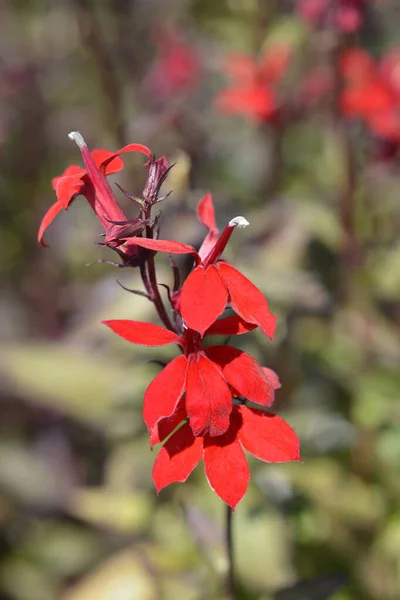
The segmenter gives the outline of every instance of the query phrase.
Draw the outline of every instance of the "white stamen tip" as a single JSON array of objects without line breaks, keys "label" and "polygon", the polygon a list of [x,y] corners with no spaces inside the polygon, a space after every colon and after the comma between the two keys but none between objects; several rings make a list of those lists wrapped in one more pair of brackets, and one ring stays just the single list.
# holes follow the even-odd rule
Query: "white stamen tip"
[{"label": "white stamen tip", "polygon": [[249,222],[242,216],[237,216],[229,222],[229,226],[233,227],[244,228],[248,226],[249,224]]},{"label": "white stamen tip", "polygon": [[75,141],[79,148],[82,148],[87,145],[86,144],[82,136],[79,132],[70,132],[68,135],[68,136],[71,140]]}]

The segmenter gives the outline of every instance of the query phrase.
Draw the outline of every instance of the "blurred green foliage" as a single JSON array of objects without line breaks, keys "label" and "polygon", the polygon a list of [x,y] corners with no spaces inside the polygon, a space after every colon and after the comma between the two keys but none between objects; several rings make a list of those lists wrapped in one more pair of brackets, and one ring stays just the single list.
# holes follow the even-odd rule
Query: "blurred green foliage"
[{"label": "blurred green foliage", "polygon": [[[174,485],[156,497],[151,479],[153,457],[141,417],[142,392],[159,367],[148,362],[172,356],[173,351],[133,348],[110,334],[99,321],[114,318],[153,319],[148,301],[125,292],[114,282],[117,277],[128,287],[139,288],[138,273],[118,271],[104,265],[84,266],[93,259],[111,257],[94,243],[98,232],[90,211],[80,198],[48,231],[49,250],[38,247],[36,237],[41,217],[53,201],[50,179],[81,157],[66,136],[79,128],[93,147],[115,148],[132,141],[148,144],[158,154],[179,162],[170,175],[174,193],[164,207],[162,236],[196,244],[204,233],[194,220],[194,209],[205,189],[213,189],[219,225],[238,214],[245,214],[252,226],[237,235],[226,253],[266,294],[280,322],[273,344],[256,332],[239,340],[242,347],[280,374],[282,384],[275,407],[296,430],[301,440],[303,464],[267,465],[251,460],[252,485],[234,516],[234,542],[241,600],[397,600],[400,596],[400,330],[399,163],[374,164],[365,133],[356,127],[349,132],[357,160],[356,186],[352,197],[355,220],[351,252],[344,250],[349,235],[341,216],[339,202],[346,180],[347,165],[341,138],[322,109],[283,131],[278,164],[272,131],[216,111],[212,97],[225,83],[223,75],[225,57],[232,51],[256,52],[275,40],[289,44],[298,57],[324,50],[324,40],[298,20],[292,2],[169,0],[160,4],[143,0],[4,1],[0,10],[0,271],[2,282],[0,294],[0,600],[89,600],[224,599],[222,581],[226,572],[223,506],[207,485],[200,467],[185,485]],[[161,24],[167,20],[197,52],[201,67],[195,90],[159,99],[145,83],[155,64]],[[376,52],[395,42],[390,1],[372,10],[361,42]],[[144,176],[141,161],[127,157],[125,173],[115,178],[130,191],[139,192]],[[161,281],[169,279],[162,256],[158,258]]]}]

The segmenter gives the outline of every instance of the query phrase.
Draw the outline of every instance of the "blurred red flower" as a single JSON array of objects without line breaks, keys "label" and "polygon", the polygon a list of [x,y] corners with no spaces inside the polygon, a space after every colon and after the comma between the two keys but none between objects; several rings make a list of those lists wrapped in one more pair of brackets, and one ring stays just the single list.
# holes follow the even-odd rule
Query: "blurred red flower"
[{"label": "blurred red flower", "polygon": [[[184,482],[203,457],[206,478],[214,492],[227,504],[234,509],[246,493],[250,477],[250,473],[244,449],[260,460],[272,463],[294,461],[300,461],[298,438],[292,428],[281,417],[259,410],[237,405],[232,408],[229,427],[223,435],[213,437],[209,436],[195,437],[190,426],[187,422],[185,409],[182,405],[171,418],[160,421],[151,438],[152,445],[162,442],[170,436],[159,451],[153,467],[153,478],[158,493],[166,486],[173,482]],[[278,381],[275,387],[279,387]],[[180,428],[174,431],[181,424]]]},{"label": "blurred red flower", "polygon": [[[206,435],[217,436],[226,432],[229,426],[229,417],[232,410],[232,395],[241,395],[255,403],[266,406],[271,406],[274,400],[274,388],[276,382],[268,370],[264,370],[250,355],[238,349],[227,346],[211,346],[203,349],[201,335],[190,329],[185,329],[182,336],[153,324],[127,320],[102,321],[117,334],[132,343],[150,346],[161,346],[171,344],[179,344],[184,354],[172,360],[150,384],[145,393],[143,415],[150,434],[161,419],[171,416],[175,411],[181,398],[185,394],[185,410],[190,419],[190,425],[195,436]],[[252,330],[256,327],[235,316],[219,320],[204,335],[227,335],[242,334]]]},{"label": "blurred red flower", "polygon": [[356,31],[362,27],[364,20],[364,15],[367,3],[367,0],[338,0],[334,2],[330,0],[299,0],[297,6],[298,13],[304,19],[315,25],[325,25],[333,27],[345,33],[351,33]]},{"label": "blurred red flower", "polygon": [[218,94],[216,98],[216,103],[220,110],[227,113],[243,114],[252,118],[257,121],[268,121],[274,118],[279,108],[280,103],[277,92],[277,86],[287,71],[290,60],[290,50],[287,46],[270,46],[259,61],[245,55],[239,54],[233,55],[229,58],[226,68],[228,75],[232,81],[232,85]]},{"label": "blurred red flower", "polygon": [[199,58],[194,48],[185,41],[181,33],[176,28],[169,26],[164,26],[159,29],[156,40],[157,50],[157,56],[150,72],[145,81],[144,85],[151,97],[157,101],[163,102],[177,94],[182,94],[186,95],[192,93],[196,88],[198,83],[200,68]]},{"label": "blurred red flower", "polygon": [[380,61],[376,61],[364,50],[356,48],[347,51],[341,56],[340,69],[344,84],[344,88],[341,97],[341,108],[344,115],[348,117],[354,117],[363,120],[372,133],[378,137],[389,140],[400,141],[400,51],[393,51],[384,56]]}]

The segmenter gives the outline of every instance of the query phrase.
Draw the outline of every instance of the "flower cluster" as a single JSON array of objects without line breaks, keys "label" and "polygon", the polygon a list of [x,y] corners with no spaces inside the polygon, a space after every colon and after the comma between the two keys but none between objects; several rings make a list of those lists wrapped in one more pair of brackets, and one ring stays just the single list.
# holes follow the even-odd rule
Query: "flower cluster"
[{"label": "flower cluster", "polygon": [[[152,346],[175,345],[181,353],[168,363],[149,385],[144,396],[143,417],[149,432],[151,445],[162,444],[154,465],[153,477],[158,492],[171,482],[184,481],[203,457],[206,476],[213,490],[233,509],[246,493],[250,475],[243,449],[267,463],[299,460],[299,444],[296,434],[284,420],[268,411],[274,401],[274,391],[280,387],[278,376],[242,350],[225,344],[209,345],[207,338],[217,335],[231,336],[244,334],[258,328],[272,340],[276,320],[260,290],[232,265],[221,257],[234,230],[249,225],[243,217],[233,218],[220,234],[217,228],[211,194],[207,194],[200,200],[197,210],[198,220],[209,229],[199,250],[175,240],[162,240],[155,236],[156,219],[152,220],[151,211],[153,206],[169,195],[161,195],[161,186],[167,177],[169,166],[165,157],[156,160],[145,146],[132,144],[115,153],[99,150],[90,152],[80,134],[75,132],[69,135],[80,147],[85,167],[71,166],[59,177],[52,180],[58,201],[45,216],[39,231],[39,241],[43,244],[43,233],[61,209],[66,209],[78,194],[87,198],[104,230],[104,244],[118,253],[122,260],[117,266],[140,268],[145,291],[141,293],[152,301],[165,327],[132,320],[103,321],[112,331],[131,343]],[[140,198],[123,192],[141,206],[136,217],[128,219],[111,191],[105,176],[121,170],[123,165],[120,154],[137,150],[148,157],[148,177]],[[174,283],[172,290],[167,285],[169,309],[165,308],[157,283],[154,256],[156,252],[193,255],[193,268],[182,284],[178,268],[171,259]],[[236,314],[226,317],[222,316],[227,303]]]},{"label": "flower cluster", "polygon": [[[337,111],[343,119],[349,121],[358,120],[364,124],[371,135],[393,151],[397,150],[400,144],[400,51],[396,49],[390,51],[379,60],[375,59],[366,51],[357,47],[351,47],[334,54],[332,64],[324,63],[301,74],[300,80],[291,82],[291,93],[282,85],[287,71],[291,64],[292,50],[282,45],[269,47],[262,55],[259,61],[244,55],[231,55],[228,61],[227,70],[228,76],[233,80],[233,84],[222,90],[216,97],[216,105],[222,112],[241,114],[257,122],[283,126],[290,121],[298,120],[317,106]],[[355,5],[351,7],[346,5],[346,10],[356,10]]]}]

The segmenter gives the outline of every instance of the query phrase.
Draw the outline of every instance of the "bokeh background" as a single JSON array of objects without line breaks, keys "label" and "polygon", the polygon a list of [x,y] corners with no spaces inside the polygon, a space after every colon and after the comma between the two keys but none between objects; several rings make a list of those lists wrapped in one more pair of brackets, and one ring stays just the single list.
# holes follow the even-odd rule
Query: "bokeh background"
[{"label": "bokeh background", "polygon": [[[390,71],[393,128],[378,125],[373,113],[376,88],[360,89],[357,108],[346,107],[340,98],[346,84],[340,68],[340,52],[356,46],[368,52],[375,65],[399,44],[400,9],[398,1],[146,0],[3,0],[0,9],[0,324],[0,600],[90,600],[224,599],[224,506],[207,485],[200,466],[185,484],[172,485],[157,498],[150,475],[154,458],[141,417],[142,394],[159,367],[148,361],[174,355],[172,350],[133,347],[112,335],[99,321],[112,318],[156,319],[150,303],[121,289],[116,280],[131,288],[141,288],[137,272],[89,262],[114,256],[96,244],[101,229],[85,200],[80,197],[47,231],[48,250],[37,245],[37,230],[42,216],[55,199],[50,180],[71,163],[81,164],[79,151],[66,134],[79,129],[92,148],[117,149],[129,142],[143,142],[175,164],[166,188],[175,190],[163,207],[162,236],[197,245],[205,232],[195,218],[195,205],[208,188],[213,192],[219,226],[243,213],[252,225],[236,234],[225,255],[265,292],[280,321],[274,343],[255,332],[234,341],[281,375],[282,388],[277,394],[276,409],[295,429],[301,441],[303,464],[270,465],[251,460],[252,484],[234,515],[235,559],[241,600],[397,600],[400,596],[400,243],[400,170],[396,124],[400,107],[400,60]],[[143,157],[128,155],[124,172],[111,179],[139,194],[145,179]],[[270,56],[275,67],[256,77],[243,53],[261,62]],[[166,257],[157,257],[161,281],[171,281]],[[369,78],[357,63],[350,85]],[[115,189],[132,217],[136,208]],[[259,102],[260,89],[269,96],[269,108]]]}]

